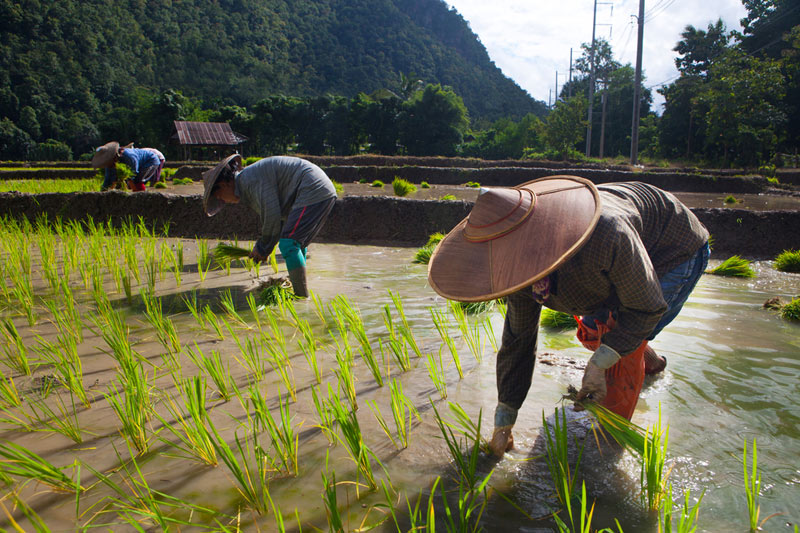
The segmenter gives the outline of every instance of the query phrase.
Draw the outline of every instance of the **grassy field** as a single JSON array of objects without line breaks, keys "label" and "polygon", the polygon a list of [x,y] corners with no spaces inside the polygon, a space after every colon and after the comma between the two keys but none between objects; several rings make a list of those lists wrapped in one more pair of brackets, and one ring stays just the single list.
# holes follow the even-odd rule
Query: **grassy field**
[{"label": "grassy field", "polygon": [[101,183],[98,179],[38,179],[36,180],[12,180],[0,181],[0,192],[9,192],[13,191],[36,194],[41,193],[65,193],[76,192],[99,191]]}]

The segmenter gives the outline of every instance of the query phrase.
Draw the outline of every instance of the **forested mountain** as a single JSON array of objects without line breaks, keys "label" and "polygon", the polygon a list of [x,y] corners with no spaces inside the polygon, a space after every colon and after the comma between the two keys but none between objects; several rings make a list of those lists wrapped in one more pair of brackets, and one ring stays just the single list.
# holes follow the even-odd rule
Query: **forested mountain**
[{"label": "forested mountain", "polygon": [[19,124],[24,107],[32,108],[40,125],[60,123],[60,130],[69,129],[65,122],[91,120],[115,105],[130,106],[137,87],[155,91],[174,89],[209,104],[249,106],[270,95],[315,96],[329,93],[348,97],[385,88],[400,90],[400,73],[411,74],[425,82],[447,84],[463,99],[472,119],[519,118],[530,112],[544,114],[545,104],[536,101],[499,70],[462,17],[440,0],[82,0],[0,0],[0,116]]}]

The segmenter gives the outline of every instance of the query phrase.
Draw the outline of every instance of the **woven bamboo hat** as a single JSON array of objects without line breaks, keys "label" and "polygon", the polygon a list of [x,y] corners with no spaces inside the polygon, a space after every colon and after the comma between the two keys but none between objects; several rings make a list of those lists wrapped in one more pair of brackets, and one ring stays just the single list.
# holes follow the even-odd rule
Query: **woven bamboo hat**
[{"label": "woven bamboo hat", "polygon": [[224,203],[211,195],[213,188],[223,169],[230,165],[234,171],[242,169],[242,157],[238,154],[232,154],[224,159],[212,169],[202,174],[204,187],[203,206],[205,213],[210,217],[218,213],[224,205]]},{"label": "woven bamboo hat", "polygon": [[109,142],[95,149],[91,162],[92,168],[103,168],[107,167],[114,162],[120,145],[118,142]]},{"label": "woven bamboo hat", "polygon": [[468,302],[490,300],[504,296],[531,284],[557,269],[583,246],[595,228],[600,214],[600,199],[596,187],[589,180],[574,176],[559,175],[539,179],[511,188],[499,187],[482,190],[469,216],[460,222],[437,246],[429,262],[428,279],[431,286],[439,294],[449,299]]}]

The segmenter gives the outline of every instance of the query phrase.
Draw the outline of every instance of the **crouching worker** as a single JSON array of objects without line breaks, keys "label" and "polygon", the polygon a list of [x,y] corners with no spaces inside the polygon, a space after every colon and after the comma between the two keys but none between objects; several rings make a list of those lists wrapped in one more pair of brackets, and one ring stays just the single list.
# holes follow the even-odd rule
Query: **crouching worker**
[{"label": "crouching worker", "polygon": [[551,176],[511,188],[483,189],[470,214],[439,243],[429,262],[429,283],[440,295],[457,301],[482,301],[507,296],[507,312],[496,362],[498,402],[495,412],[495,428],[489,448],[498,457],[513,447],[512,428],[532,383],[541,306],[579,316],[578,339],[594,352],[586,365],[578,400],[589,397],[629,420],[633,414],[646,373],[661,372],[667,362],[648,347],[648,342],[675,318],[706,267],[708,259],[708,232],[692,212],[671,194],[646,184],[634,182],[596,186],[587,180],[572,176]]},{"label": "crouching worker", "polygon": [[156,179],[162,168],[162,163],[157,155],[148,149],[141,149],[133,148],[131,144],[123,148],[116,142],[110,142],[95,149],[91,163],[94,168],[105,168],[104,182],[101,187],[101,191],[107,190],[117,182],[116,164],[118,161],[129,167],[133,173],[133,177],[127,180],[127,187],[134,191],[144,191],[146,182]]},{"label": "crouching worker", "polygon": [[213,216],[226,204],[242,203],[260,215],[261,234],[249,256],[258,262],[266,260],[277,243],[284,259],[295,294],[307,298],[306,261],[307,247],[321,229],[335,202],[336,196],[335,187],[321,168],[301,158],[280,156],[264,158],[242,169],[242,157],[235,153],[223,160],[213,169],[203,173],[204,191],[203,205],[207,216]]}]

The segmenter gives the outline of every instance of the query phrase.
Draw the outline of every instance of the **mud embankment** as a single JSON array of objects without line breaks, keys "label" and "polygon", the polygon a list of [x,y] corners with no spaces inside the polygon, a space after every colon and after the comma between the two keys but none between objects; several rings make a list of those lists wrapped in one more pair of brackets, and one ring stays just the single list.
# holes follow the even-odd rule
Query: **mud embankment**
[{"label": "mud embankment", "polygon": [[[102,193],[38,194],[0,193],[0,215],[33,220],[45,213],[50,221],[58,217],[64,220],[82,220],[89,216],[96,220],[110,219],[115,222],[141,217],[149,227],[161,228],[167,223],[169,236],[188,238],[200,237],[207,238],[254,240],[259,237],[259,223],[256,215],[244,206],[228,206],[214,218],[203,215],[201,195],[185,196],[169,194],[133,194],[117,191]],[[448,231],[469,213],[473,204],[463,201],[425,201],[386,197],[351,196],[339,199],[318,238],[322,242],[419,246],[425,243],[431,233]],[[713,256],[721,258],[736,254],[753,259],[770,259],[785,249],[800,249],[800,211],[752,211],[735,209],[700,208],[693,210],[713,235]]]}]

